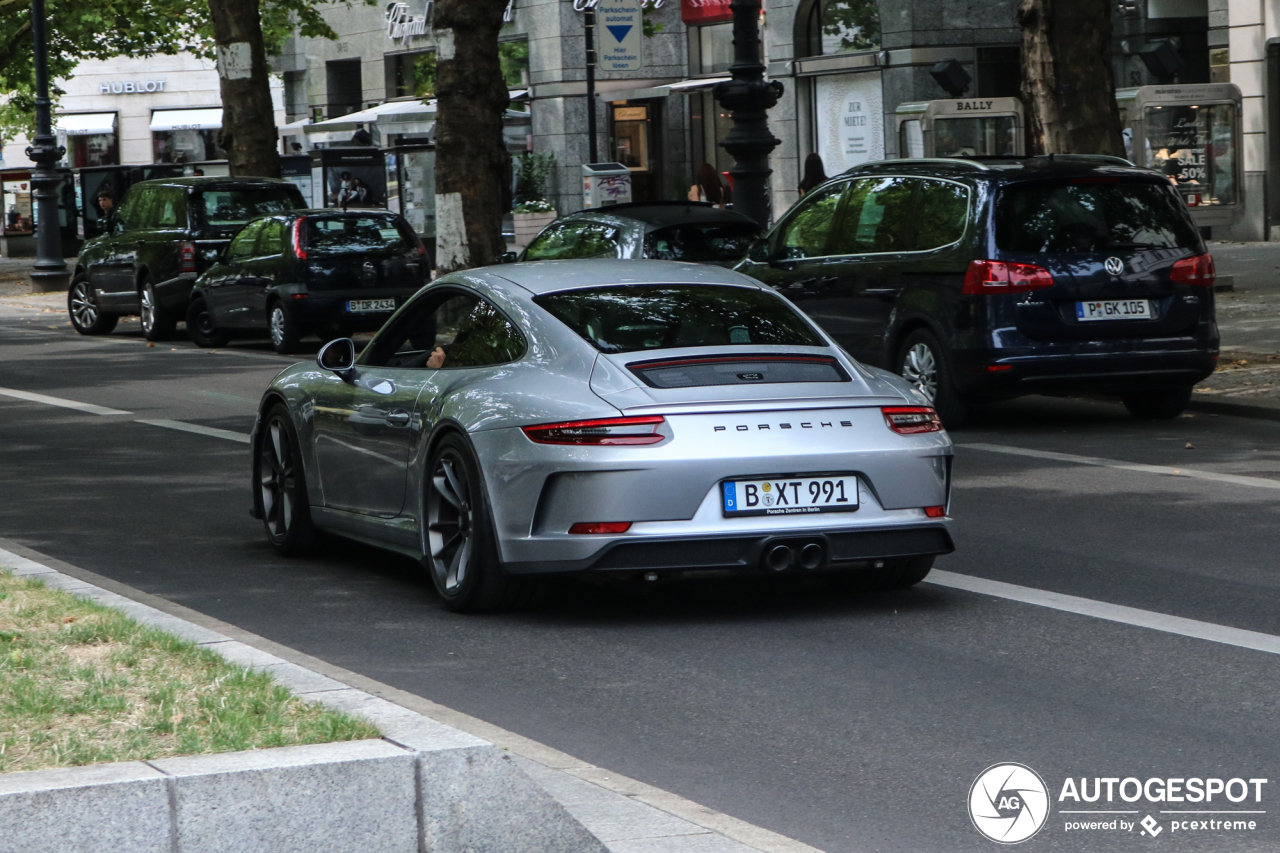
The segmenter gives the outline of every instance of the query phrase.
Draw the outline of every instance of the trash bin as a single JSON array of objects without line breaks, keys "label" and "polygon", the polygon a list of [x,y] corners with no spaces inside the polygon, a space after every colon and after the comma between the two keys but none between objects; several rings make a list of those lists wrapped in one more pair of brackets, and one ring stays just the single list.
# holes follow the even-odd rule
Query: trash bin
[{"label": "trash bin", "polygon": [[609,162],[582,165],[584,207],[589,209],[630,202],[632,198],[632,184],[631,171],[623,164]]}]

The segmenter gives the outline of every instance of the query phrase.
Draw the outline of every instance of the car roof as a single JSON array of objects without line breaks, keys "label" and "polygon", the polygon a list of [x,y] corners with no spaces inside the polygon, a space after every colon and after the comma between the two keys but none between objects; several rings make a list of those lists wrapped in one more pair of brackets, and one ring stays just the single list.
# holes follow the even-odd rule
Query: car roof
[{"label": "car roof", "polygon": [[264,177],[250,177],[203,176],[199,177],[166,178],[152,179],[135,183],[131,186],[152,185],[180,186],[190,188],[219,188],[224,187],[231,188],[247,186],[296,186],[293,182],[283,179],[276,179]]},{"label": "car roof", "polygon": [[563,218],[607,218],[636,220],[654,228],[684,224],[745,224],[756,226],[754,220],[736,211],[721,209],[709,203],[685,201],[667,201],[663,202],[637,202],[612,205],[580,211]]},{"label": "car roof", "polygon": [[504,281],[536,294],[574,289],[617,285],[684,284],[747,286],[760,290],[764,287],[754,279],[728,269],[709,265],[668,261],[603,259],[598,260],[542,261],[503,265],[468,271],[467,275],[483,274],[493,281]]},{"label": "car roof", "polygon": [[327,218],[340,217],[380,216],[390,218],[400,216],[396,212],[381,208],[353,208],[345,210],[338,208],[311,208],[291,210],[277,215],[304,217],[322,216]]},{"label": "car roof", "polygon": [[1123,158],[1098,155],[1039,155],[1030,157],[1012,156],[987,156],[967,158],[909,158],[875,161],[856,166],[843,173],[841,177],[895,173],[955,178],[967,178],[997,183],[1050,178],[1068,178],[1094,176],[1119,177],[1125,176],[1143,180],[1168,180],[1155,171],[1138,167]]}]

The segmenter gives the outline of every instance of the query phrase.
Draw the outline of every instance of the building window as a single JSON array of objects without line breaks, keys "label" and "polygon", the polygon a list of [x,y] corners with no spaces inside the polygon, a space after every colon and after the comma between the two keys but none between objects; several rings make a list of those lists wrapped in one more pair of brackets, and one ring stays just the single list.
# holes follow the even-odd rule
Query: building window
[{"label": "building window", "polygon": [[363,92],[361,76],[362,60],[356,59],[326,61],[327,105],[327,118],[334,118],[357,112],[361,109]]},{"label": "building window", "polygon": [[875,0],[813,0],[807,11],[801,13],[804,17],[803,36],[799,56],[817,56],[879,49],[881,44],[880,18]]},{"label": "building window", "polygon": [[503,42],[499,44],[500,61],[504,80],[508,88],[527,87],[529,83],[529,50],[528,41],[523,39],[513,41]]},{"label": "building window", "polygon": [[1020,97],[1022,69],[1021,56],[1021,48],[1016,47],[981,47],[977,49],[977,95],[984,97]]},{"label": "building window", "polygon": [[291,122],[308,117],[309,111],[305,72],[294,71],[284,73],[284,96],[287,121]]},{"label": "building window", "polygon": [[696,27],[699,51],[699,74],[715,74],[727,71],[734,61],[733,30],[732,22]]},{"label": "building window", "polygon": [[69,136],[67,140],[68,158],[72,168],[119,165],[120,160],[116,133],[78,136]]},{"label": "building window", "polygon": [[153,131],[154,162],[179,164],[203,161],[227,159],[227,152],[217,144],[218,130],[206,129],[181,129],[168,131]]},{"label": "building window", "polygon": [[436,72],[436,54],[434,49],[407,53],[391,54],[386,57],[387,69],[387,98],[419,97],[424,98],[433,96],[435,92]]},{"label": "building window", "polygon": [[614,105],[613,110],[615,159],[633,171],[646,171],[650,170],[649,153],[649,122],[648,105]]}]

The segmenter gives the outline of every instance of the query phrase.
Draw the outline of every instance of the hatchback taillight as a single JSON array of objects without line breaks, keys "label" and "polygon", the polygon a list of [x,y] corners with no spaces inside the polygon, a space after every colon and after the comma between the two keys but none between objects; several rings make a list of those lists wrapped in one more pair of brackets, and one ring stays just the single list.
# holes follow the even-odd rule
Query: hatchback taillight
[{"label": "hatchback taillight", "polygon": [[904,407],[882,407],[882,412],[889,428],[897,434],[908,435],[941,431],[943,426],[935,410],[931,407],[906,406]]},{"label": "hatchback taillight", "polygon": [[577,421],[524,427],[523,431],[530,440],[543,444],[611,446],[656,444],[666,437],[659,432],[659,427],[665,422],[663,416],[641,416]]},{"label": "hatchback taillight", "polygon": [[1212,256],[1206,253],[1177,261],[1170,270],[1170,282],[1198,286],[1211,286],[1215,283],[1216,271]]},{"label": "hatchback taillight", "polygon": [[1035,265],[985,260],[976,260],[971,262],[965,276],[962,292],[967,295],[985,295],[1038,290],[1052,287],[1054,283],[1053,275],[1046,269]]},{"label": "hatchback taillight", "polygon": [[196,250],[193,242],[183,242],[181,245],[181,273],[193,273],[197,272],[196,261]]},{"label": "hatchback taillight", "polygon": [[299,219],[294,222],[292,233],[292,247],[296,258],[300,260],[307,260],[305,221],[304,219]]}]

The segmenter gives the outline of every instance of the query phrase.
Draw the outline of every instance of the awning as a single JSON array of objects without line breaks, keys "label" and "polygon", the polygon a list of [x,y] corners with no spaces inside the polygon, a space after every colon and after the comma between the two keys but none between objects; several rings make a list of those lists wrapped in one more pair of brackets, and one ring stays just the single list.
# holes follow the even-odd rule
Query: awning
[{"label": "awning", "polygon": [[[393,122],[413,120],[421,120],[426,113],[435,114],[435,100],[426,103],[416,100],[389,101],[388,102],[356,112],[308,125],[304,130],[308,134],[354,131],[363,126],[374,124],[385,124],[387,118],[392,118]],[[403,120],[401,116],[411,116]]]},{"label": "awning", "polygon": [[149,129],[153,132],[196,129],[201,130],[216,130],[222,127],[223,110],[219,108],[208,108],[204,109],[170,110],[154,110]]},{"label": "awning", "polygon": [[107,113],[65,114],[54,116],[55,129],[69,136],[106,135],[116,134],[117,115],[114,111]]},{"label": "awning", "polygon": [[309,117],[306,117],[292,122],[277,126],[277,131],[279,135],[296,135],[302,132],[304,128],[313,122]]},{"label": "awning", "polygon": [[667,97],[671,95],[682,95],[711,88],[720,83],[730,81],[730,77],[691,79],[651,88],[624,90],[598,94],[599,99],[607,103],[622,101],[638,100]]}]

